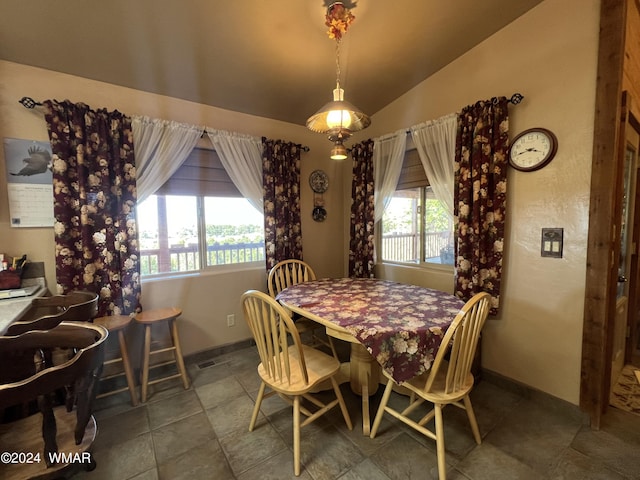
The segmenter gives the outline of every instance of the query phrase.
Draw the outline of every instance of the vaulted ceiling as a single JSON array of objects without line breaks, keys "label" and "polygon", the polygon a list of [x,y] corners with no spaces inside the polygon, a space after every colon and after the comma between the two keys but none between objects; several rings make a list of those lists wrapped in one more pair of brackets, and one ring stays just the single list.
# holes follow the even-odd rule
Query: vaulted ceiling
[{"label": "vaulted ceiling", "polygon": [[[331,98],[335,82],[335,41],[328,39],[324,22],[326,2],[322,0],[133,0],[90,1],[86,0],[0,0],[0,59],[6,60],[223,108],[303,125],[307,118]],[[540,0],[357,0],[352,11],[356,18],[342,42],[340,57],[345,98],[371,115],[542,1]]]}]

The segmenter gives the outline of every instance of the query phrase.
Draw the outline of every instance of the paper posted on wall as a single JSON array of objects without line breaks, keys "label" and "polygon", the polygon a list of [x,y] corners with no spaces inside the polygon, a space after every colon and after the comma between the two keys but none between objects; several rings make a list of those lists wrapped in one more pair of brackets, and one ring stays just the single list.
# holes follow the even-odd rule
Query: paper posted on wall
[{"label": "paper posted on wall", "polygon": [[5,138],[4,143],[7,188],[9,200],[10,223],[12,227],[52,227],[54,223],[53,204],[53,194],[52,155],[49,143],[41,141]]}]

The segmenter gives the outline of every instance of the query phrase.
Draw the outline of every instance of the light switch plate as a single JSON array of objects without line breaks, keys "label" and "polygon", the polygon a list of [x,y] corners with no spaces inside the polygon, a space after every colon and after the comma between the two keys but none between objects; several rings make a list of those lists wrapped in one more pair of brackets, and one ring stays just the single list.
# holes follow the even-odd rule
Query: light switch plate
[{"label": "light switch plate", "polygon": [[563,254],[563,228],[542,228],[541,249],[541,257],[562,258]]}]

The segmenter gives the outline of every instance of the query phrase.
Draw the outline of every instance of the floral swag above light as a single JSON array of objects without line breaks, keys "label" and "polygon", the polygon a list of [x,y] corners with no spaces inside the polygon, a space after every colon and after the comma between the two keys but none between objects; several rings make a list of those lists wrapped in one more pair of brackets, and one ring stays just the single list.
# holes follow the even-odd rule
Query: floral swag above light
[{"label": "floral swag above light", "polygon": [[350,9],[346,8],[342,2],[334,2],[328,6],[327,11],[325,25],[330,28],[327,32],[330,39],[340,40],[347,30],[355,18],[355,16],[351,13]]}]

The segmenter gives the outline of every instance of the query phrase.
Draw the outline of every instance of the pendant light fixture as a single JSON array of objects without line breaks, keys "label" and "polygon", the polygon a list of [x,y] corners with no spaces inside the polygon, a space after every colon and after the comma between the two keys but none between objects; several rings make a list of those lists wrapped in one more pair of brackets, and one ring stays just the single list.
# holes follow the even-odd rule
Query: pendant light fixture
[{"label": "pendant light fixture", "polygon": [[370,124],[370,118],[362,111],[350,103],[344,100],[344,91],[340,86],[340,46],[342,38],[349,26],[355,18],[349,9],[345,8],[343,2],[333,2],[328,6],[325,20],[325,24],[329,27],[328,36],[336,41],[336,87],[333,91],[333,101],[327,103],[307,120],[306,125],[310,130],[319,133],[327,134],[330,141],[334,143],[331,153],[331,158],[335,160],[342,160],[347,158],[347,150],[343,142],[350,137],[352,133],[367,128]]}]

